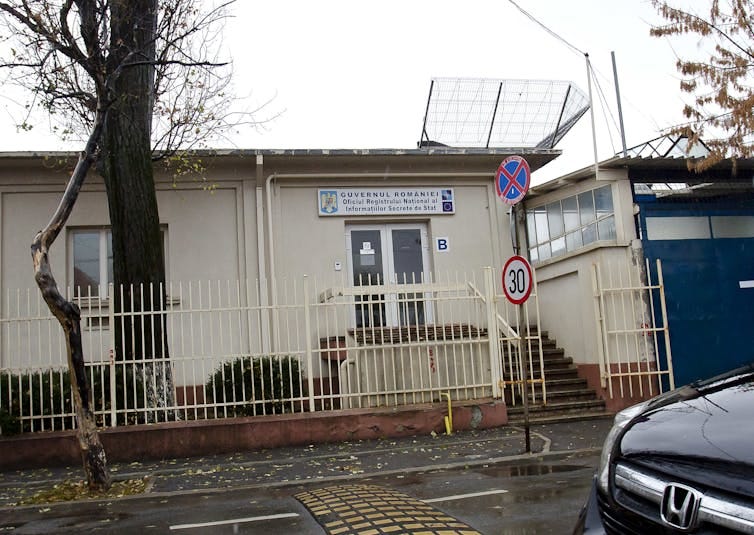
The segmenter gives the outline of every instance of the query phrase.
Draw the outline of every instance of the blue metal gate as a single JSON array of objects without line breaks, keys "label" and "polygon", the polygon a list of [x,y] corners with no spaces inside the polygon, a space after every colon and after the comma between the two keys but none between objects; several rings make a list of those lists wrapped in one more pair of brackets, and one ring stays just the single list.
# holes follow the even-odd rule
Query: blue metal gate
[{"label": "blue metal gate", "polygon": [[[754,288],[749,288],[754,282],[754,204],[749,201],[696,200],[691,202],[665,201],[651,197],[636,197],[641,209],[639,221],[645,256],[654,272],[657,258],[662,261],[669,326],[673,349],[674,371],[677,385],[714,375],[735,367],[754,361]],[[656,272],[651,275],[656,281]]]}]

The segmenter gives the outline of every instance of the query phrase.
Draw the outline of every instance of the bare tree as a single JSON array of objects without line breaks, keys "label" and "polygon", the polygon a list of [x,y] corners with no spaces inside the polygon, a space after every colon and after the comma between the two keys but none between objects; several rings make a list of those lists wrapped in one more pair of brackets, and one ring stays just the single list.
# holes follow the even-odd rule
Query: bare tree
[{"label": "bare tree", "polygon": [[101,135],[104,122],[104,114],[101,110],[96,115],[90,138],[80,156],[59,206],[46,227],[35,236],[31,248],[35,278],[46,303],[63,328],[66,341],[68,366],[77,420],[77,434],[88,485],[92,489],[106,489],[110,487],[111,479],[104,450],[97,431],[85,369],[83,350],[82,346],[79,308],[75,303],[67,301],[60,293],[50,267],[48,253],[50,247],[62,229],[72,210],[79,192],[89,170],[96,160],[97,140]]},{"label": "bare tree", "polygon": [[683,78],[680,85],[682,91],[693,96],[693,101],[685,105],[683,112],[690,122],[674,129],[675,133],[687,135],[691,148],[703,139],[710,151],[709,157],[689,162],[693,168],[700,171],[727,157],[751,157],[754,153],[754,89],[749,79],[754,69],[754,3],[747,0],[713,0],[704,3],[704,11],[677,7],[674,2],[651,0],[654,6],[665,20],[665,24],[653,27],[649,34],[659,37],[690,36],[698,39],[698,58],[678,58],[676,65]]},{"label": "bare tree", "polygon": [[[62,134],[86,141],[59,207],[47,227],[36,236],[32,245],[35,279],[48,305],[61,324],[67,340],[69,366],[78,423],[77,427],[88,484],[92,488],[107,488],[111,484],[104,450],[98,438],[84,368],[77,304],[66,300],[58,289],[48,261],[48,250],[65,224],[89,169],[96,169],[104,179],[109,207],[113,249],[113,276],[116,289],[115,304],[124,319],[116,324],[116,355],[121,361],[144,364],[148,393],[154,406],[163,407],[163,418],[168,418],[173,394],[164,324],[165,270],[153,171],[153,159],[168,159],[178,150],[190,149],[251,118],[248,114],[239,118],[229,112],[234,98],[227,89],[230,73],[228,65],[216,57],[219,26],[233,0],[204,10],[189,0],[0,0],[0,21],[11,46],[2,64],[8,80],[26,88],[31,94],[31,107],[40,106],[56,120]],[[131,322],[132,313],[149,312],[146,321]]]}]

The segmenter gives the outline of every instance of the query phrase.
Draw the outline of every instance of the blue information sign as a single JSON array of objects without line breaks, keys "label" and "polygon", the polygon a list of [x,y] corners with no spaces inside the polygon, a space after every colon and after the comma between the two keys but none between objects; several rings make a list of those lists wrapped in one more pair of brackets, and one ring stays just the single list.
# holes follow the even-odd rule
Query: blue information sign
[{"label": "blue information sign", "polygon": [[523,199],[529,188],[531,171],[528,164],[525,159],[519,156],[510,156],[501,163],[496,173],[495,180],[496,191],[501,200],[505,203],[512,206],[516,204]]}]

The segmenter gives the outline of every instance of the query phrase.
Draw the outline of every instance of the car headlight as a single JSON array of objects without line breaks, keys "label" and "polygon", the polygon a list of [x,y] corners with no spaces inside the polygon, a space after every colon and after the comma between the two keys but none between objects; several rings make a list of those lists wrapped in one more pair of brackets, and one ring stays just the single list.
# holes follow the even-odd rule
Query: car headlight
[{"label": "car headlight", "polygon": [[598,487],[603,493],[608,494],[609,478],[609,469],[612,454],[616,441],[627,424],[637,416],[645,411],[650,401],[645,401],[627,408],[617,413],[615,417],[613,425],[605,440],[601,454],[597,480]]}]

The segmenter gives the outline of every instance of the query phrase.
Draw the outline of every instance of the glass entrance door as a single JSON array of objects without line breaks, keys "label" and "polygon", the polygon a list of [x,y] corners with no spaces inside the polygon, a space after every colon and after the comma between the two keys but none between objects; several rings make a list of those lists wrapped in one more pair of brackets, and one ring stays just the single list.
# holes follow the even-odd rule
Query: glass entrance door
[{"label": "glass entrance door", "polygon": [[[387,224],[385,225],[355,225],[347,228],[347,244],[350,265],[354,286],[364,286],[390,284],[404,285],[417,284],[425,281],[428,250],[427,243],[426,226],[422,224]],[[390,294],[366,294],[356,297],[355,322],[356,327],[377,326],[406,326],[424,324],[428,318],[422,293],[411,292],[399,293]]]},{"label": "glass entrance door", "polygon": [[[373,286],[385,284],[385,260],[383,256],[383,233],[380,229],[358,230],[353,229],[350,233],[349,241],[351,251],[350,255],[354,286]],[[356,327],[362,327],[386,326],[385,299],[384,294],[365,295],[355,296],[356,306]]]},{"label": "glass entrance door", "polygon": [[[394,275],[393,282],[400,284],[424,283],[423,270],[423,252],[421,236],[421,230],[417,228],[408,228],[406,229],[394,229],[390,230],[392,243]],[[397,301],[400,326],[423,324],[425,323],[424,305],[421,293],[398,293]]]}]

